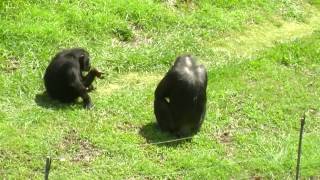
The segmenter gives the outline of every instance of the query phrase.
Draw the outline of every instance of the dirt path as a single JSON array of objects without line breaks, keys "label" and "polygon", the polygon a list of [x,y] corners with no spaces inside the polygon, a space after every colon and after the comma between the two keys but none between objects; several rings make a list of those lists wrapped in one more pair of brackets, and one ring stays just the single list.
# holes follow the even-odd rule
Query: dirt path
[{"label": "dirt path", "polygon": [[223,55],[225,57],[225,61],[211,62],[204,62],[207,67],[223,65],[229,63],[229,59],[249,58],[255,56],[257,52],[267,48],[273,47],[275,44],[288,42],[304,37],[311,35],[315,31],[320,29],[320,14],[317,10],[312,10],[312,16],[305,21],[304,23],[300,22],[296,22],[280,21],[280,25],[276,25],[271,23],[267,23],[259,25],[252,25],[247,31],[240,33],[235,33],[212,42],[208,42],[208,46],[213,48],[213,50],[215,53]]}]

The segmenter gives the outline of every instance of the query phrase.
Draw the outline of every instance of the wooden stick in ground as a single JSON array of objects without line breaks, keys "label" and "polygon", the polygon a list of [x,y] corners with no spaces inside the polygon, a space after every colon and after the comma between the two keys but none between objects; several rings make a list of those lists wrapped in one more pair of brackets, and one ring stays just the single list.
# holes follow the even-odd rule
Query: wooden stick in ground
[{"label": "wooden stick in ground", "polygon": [[48,156],[46,159],[45,171],[45,175],[44,179],[47,180],[48,180],[50,170],[51,166],[51,158]]},{"label": "wooden stick in ground", "polygon": [[298,180],[300,175],[300,162],[302,150],[302,146],[303,130],[305,122],[306,114],[305,116],[305,112],[303,116],[301,119],[300,135],[299,138],[298,153],[297,161],[296,174],[296,180]]}]

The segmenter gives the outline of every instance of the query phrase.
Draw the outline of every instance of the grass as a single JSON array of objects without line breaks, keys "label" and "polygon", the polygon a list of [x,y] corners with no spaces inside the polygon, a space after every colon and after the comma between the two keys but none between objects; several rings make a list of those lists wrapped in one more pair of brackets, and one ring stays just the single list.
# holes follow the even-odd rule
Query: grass
[{"label": "grass", "polygon": [[[299,125],[299,119],[303,112],[307,111],[307,122],[303,142],[302,177],[320,177],[319,139],[320,107],[319,98],[320,52],[318,48],[320,43],[319,11],[315,0],[309,2],[288,0],[284,1],[215,1],[203,0],[190,2],[157,0],[107,1],[94,0],[69,3],[68,1],[15,1],[5,0],[0,5],[0,114],[0,177],[11,179],[39,179],[43,177],[44,158],[48,155],[54,157],[50,178],[57,179],[87,179],[91,178],[118,179],[213,179],[248,178],[257,177],[281,179],[294,177]],[[207,115],[201,131],[192,140],[179,143],[159,144],[149,144],[174,138],[161,132],[156,128],[153,112],[153,93],[156,86],[176,56],[188,52],[194,54],[206,65],[209,73]],[[106,78],[95,83],[97,90],[90,94],[96,107],[90,111],[83,110],[81,103],[66,105],[53,101],[41,94],[44,90],[42,79],[44,71],[51,57],[61,48],[80,46],[88,49],[92,57],[92,64],[106,72]]]}]

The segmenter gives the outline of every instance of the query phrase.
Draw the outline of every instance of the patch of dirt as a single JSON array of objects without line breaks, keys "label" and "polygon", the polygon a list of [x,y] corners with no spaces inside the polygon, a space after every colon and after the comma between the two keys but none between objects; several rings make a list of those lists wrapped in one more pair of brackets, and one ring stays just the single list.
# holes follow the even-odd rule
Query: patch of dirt
[{"label": "patch of dirt", "polygon": [[166,3],[169,7],[175,7],[177,3],[177,0],[166,0],[165,4]]},{"label": "patch of dirt", "polygon": [[137,83],[141,82],[145,84],[149,84],[150,82],[157,81],[161,79],[162,75],[158,74],[150,73],[129,73],[125,75],[120,79],[123,79],[124,81],[135,82],[139,82]]},{"label": "patch of dirt", "polygon": [[132,42],[131,45],[131,46],[136,47],[142,46],[144,45],[151,44],[153,41],[152,37],[150,36],[145,35],[142,33],[136,30],[134,30],[135,37]]},{"label": "patch of dirt", "polygon": [[143,32],[141,28],[140,28],[136,25],[131,25],[130,27],[132,31],[133,35],[133,38],[129,41],[121,41],[117,38],[113,38],[111,42],[111,46],[114,47],[122,47],[133,48],[137,48],[141,46],[151,44],[153,41],[152,37],[144,33]]},{"label": "patch of dirt", "polygon": [[20,63],[17,58],[13,57],[10,57],[6,59],[4,63],[4,64],[1,65],[1,70],[2,68],[5,72],[10,73],[15,71],[20,67]]},{"label": "patch of dirt", "polygon": [[164,0],[164,3],[168,8],[173,9],[177,9],[181,7],[182,7],[192,10],[196,9],[197,6],[196,5],[194,0]]},{"label": "patch of dirt", "polygon": [[91,162],[95,158],[103,153],[102,152],[102,151],[96,147],[89,141],[81,138],[75,129],[72,129],[63,137],[62,142],[58,145],[58,149],[65,155],[69,158],[70,158],[70,161],[77,162],[87,162],[85,163]]},{"label": "patch of dirt", "polygon": [[140,128],[140,126],[135,125],[127,121],[123,121],[125,122],[119,122],[116,126],[117,128],[123,131],[134,131],[139,132]]},{"label": "patch of dirt", "polygon": [[222,133],[219,137],[219,141],[222,143],[226,143],[225,144],[233,142],[232,141],[232,136],[230,132],[226,132]]},{"label": "patch of dirt", "polygon": [[317,117],[315,118],[320,118],[320,111],[314,108],[313,108],[309,109],[310,116],[311,115]]},{"label": "patch of dirt", "polygon": [[117,91],[123,88],[120,84],[112,84],[108,83],[110,84],[106,84],[102,86],[98,86],[100,87],[96,89],[96,91],[98,94],[109,95],[116,91]]},{"label": "patch of dirt", "polygon": [[224,146],[225,152],[225,157],[233,157],[236,152],[236,148],[233,142],[233,137],[232,130],[231,130],[227,128],[227,129],[217,132],[213,135],[216,140],[221,144]]},{"label": "patch of dirt", "polygon": [[258,175],[251,177],[252,180],[259,180],[264,179],[260,176],[256,176]]},{"label": "patch of dirt", "polygon": [[146,73],[127,73],[129,74],[124,74],[118,77],[114,82],[108,83],[104,85],[98,86],[100,87],[96,90],[98,94],[103,94],[103,95],[107,94],[111,94],[124,88],[129,85],[133,85],[136,87],[148,85],[152,84],[156,84],[161,80],[162,76],[163,75],[158,74]]}]

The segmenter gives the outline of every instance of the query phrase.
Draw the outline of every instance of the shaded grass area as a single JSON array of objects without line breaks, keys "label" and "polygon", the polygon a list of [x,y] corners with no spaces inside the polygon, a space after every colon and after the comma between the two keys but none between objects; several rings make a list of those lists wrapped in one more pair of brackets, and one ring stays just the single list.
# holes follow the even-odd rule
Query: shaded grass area
[{"label": "shaded grass area", "polygon": [[[225,57],[216,58],[213,54],[206,55],[212,47],[201,43],[224,36],[230,32],[240,32],[245,30],[250,23],[258,24],[270,20],[275,16],[289,21],[303,21],[308,15],[308,4],[297,1],[220,1],[213,2],[204,0],[187,4],[177,1],[128,1],[95,1],[76,3],[49,1],[6,1],[1,2],[0,39],[0,177],[19,179],[43,177],[44,156],[50,155],[54,158],[50,177],[54,179],[80,178],[139,179],[147,178],[198,179],[209,179],[261,177],[281,179],[294,176],[295,161],[298,138],[299,119],[304,111],[308,111],[305,138],[303,142],[302,173],[303,177],[320,176],[319,152],[320,90],[319,78],[320,70],[319,54],[320,34],[316,33],[310,37],[292,42],[278,45],[262,53],[251,52],[258,58],[242,59],[230,57],[233,61],[227,65],[209,67],[208,108],[207,116],[201,132],[190,141],[161,145],[151,145],[151,143],[173,139],[167,134],[161,133],[154,123],[153,106],[153,92],[157,83],[175,56],[183,52],[192,52],[207,61],[211,60],[220,61]],[[88,48],[93,57],[93,64],[107,71],[106,79],[96,82],[97,90],[90,94],[96,107],[91,111],[83,110],[81,103],[66,105],[53,101],[43,95],[42,74],[50,58],[58,49],[73,46],[83,46]]]}]

